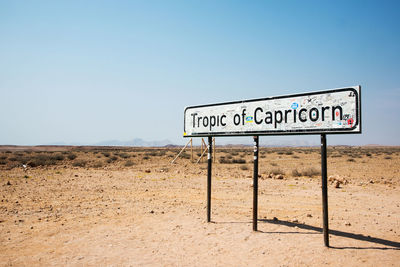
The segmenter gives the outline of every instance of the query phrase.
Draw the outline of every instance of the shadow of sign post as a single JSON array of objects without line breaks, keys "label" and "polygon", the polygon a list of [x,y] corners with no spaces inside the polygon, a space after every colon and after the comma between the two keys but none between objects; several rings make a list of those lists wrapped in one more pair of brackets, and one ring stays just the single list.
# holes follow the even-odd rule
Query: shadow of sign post
[{"label": "shadow of sign post", "polygon": [[323,227],[324,244],[329,248],[328,203],[327,176],[327,134],[361,134],[361,85],[343,88],[297,94],[238,101],[186,107],[184,114],[184,137],[208,137],[207,200],[207,221],[211,222],[211,186],[212,160],[212,137],[222,136],[253,136],[254,142],[253,200],[253,230],[257,232],[258,190],[258,164],[259,136],[276,135],[321,135],[321,165],[322,187]]}]

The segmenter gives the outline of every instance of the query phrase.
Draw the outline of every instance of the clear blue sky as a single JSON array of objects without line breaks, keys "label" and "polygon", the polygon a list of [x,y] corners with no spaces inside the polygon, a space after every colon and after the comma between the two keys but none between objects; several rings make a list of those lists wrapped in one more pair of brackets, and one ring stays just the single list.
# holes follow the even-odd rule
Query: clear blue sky
[{"label": "clear blue sky", "polygon": [[[58,142],[89,144],[111,139],[126,140],[141,138],[148,140],[168,139],[175,143],[182,143],[184,106],[296,93],[357,85],[362,85],[363,119],[363,133],[359,135],[328,136],[328,144],[371,144],[400,145],[400,123],[398,106],[400,102],[400,1],[150,1],[8,1],[0,0],[0,144],[34,145]],[[318,136],[302,137],[292,136],[291,139],[307,138],[318,143]]]}]

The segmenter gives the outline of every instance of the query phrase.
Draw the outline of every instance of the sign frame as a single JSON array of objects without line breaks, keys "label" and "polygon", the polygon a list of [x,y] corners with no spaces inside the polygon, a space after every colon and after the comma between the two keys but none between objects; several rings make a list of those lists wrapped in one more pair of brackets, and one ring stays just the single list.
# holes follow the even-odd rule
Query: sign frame
[{"label": "sign frame", "polygon": [[[357,86],[333,89],[306,93],[287,95],[247,100],[186,107],[184,113],[184,137],[208,137],[207,186],[207,222],[211,222],[211,204],[212,148],[212,138],[215,136],[253,136],[254,142],[253,197],[253,231],[257,231],[258,211],[258,166],[259,136],[288,135],[321,135],[321,177],[323,225],[322,229],[324,240],[324,245],[330,248],[329,241],[328,199],[327,172],[327,141],[326,134],[362,134],[361,113],[361,85]],[[278,99],[289,98],[339,92],[348,91],[353,92],[356,98],[355,103],[355,117],[357,120],[354,126],[351,123],[351,128],[323,129],[313,129],[308,125],[309,128],[305,129],[287,130],[258,131],[224,132],[212,132],[211,116],[207,121],[210,125],[210,131],[205,133],[186,134],[186,113],[187,109],[246,103],[258,101],[266,101]],[[332,106],[332,121],[336,120],[336,110],[338,106]],[[318,114],[317,119],[313,120],[311,111],[315,108],[310,108],[309,117],[311,121],[316,122],[320,116]],[[348,102],[339,105],[341,110],[340,117],[342,120],[343,110],[341,107]],[[245,116],[243,110],[242,115],[242,125],[244,125]],[[195,126],[195,114],[192,112],[193,120],[193,129]],[[258,124],[255,117],[258,107],[254,109],[254,120]],[[240,123],[236,124],[235,117],[239,114],[235,112],[234,119],[234,123],[237,127]],[[322,107],[322,120],[324,120],[324,107]],[[301,108],[299,114],[299,121],[306,122],[301,119]],[[277,128],[276,119],[277,112],[275,110],[275,128]],[[297,113],[293,111],[294,115],[294,123],[296,123],[296,117]],[[285,109],[285,116],[290,112]],[[298,108],[298,103],[294,102],[296,105],[294,109]],[[203,126],[209,128],[205,124],[203,119]],[[222,117],[224,113],[221,117],[221,124],[223,127]],[[288,118],[285,117],[285,124]],[[281,113],[281,123],[282,121],[282,111]],[[354,122],[354,117],[350,117]],[[355,132],[353,130],[359,127]],[[198,118],[198,120],[198,126],[200,123]],[[270,124],[265,120],[266,124]]]},{"label": "sign frame", "polygon": [[[237,101],[191,106],[186,107],[184,111],[184,137],[197,137],[220,136],[252,136],[256,135],[261,136],[292,135],[302,135],[325,134],[362,134],[362,128],[361,89],[361,85],[356,86],[332,89],[305,93],[293,94],[270,97]],[[321,95],[332,93],[344,92],[347,91],[354,93],[356,99],[355,101],[356,123],[350,128],[329,128],[323,129],[319,128],[315,129],[300,129],[288,130],[252,131],[210,132],[205,132],[188,134],[186,131],[186,112],[191,109],[237,104],[242,104],[263,101],[271,101],[279,99],[291,98],[308,96]],[[354,131],[355,130],[358,126],[358,130]]]}]

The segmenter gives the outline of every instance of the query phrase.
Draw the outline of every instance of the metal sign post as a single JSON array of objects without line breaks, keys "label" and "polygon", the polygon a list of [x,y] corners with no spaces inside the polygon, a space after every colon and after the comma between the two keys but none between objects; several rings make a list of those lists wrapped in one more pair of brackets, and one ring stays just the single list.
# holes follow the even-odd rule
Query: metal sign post
[{"label": "metal sign post", "polygon": [[253,137],[254,141],[254,163],[253,182],[253,231],[257,231],[257,227],[258,209],[258,164],[259,144],[259,139],[258,135]]},{"label": "metal sign post", "polygon": [[325,134],[321,134],[321,166],[322,188],[322,195],[323,217],[323,230],[324,242],[325,246],[329,247],[329,237],[328,216],[328,199],[327,178],[327,151],[326,140],[326,136]]},{"label": "metal sign post", "polygon": [[211,184],[212,166],[212,138],[210,135],[208,138],[208,155],[207,159],[208,159],[207,178],[207,222],[210,222],[211,220]]}]

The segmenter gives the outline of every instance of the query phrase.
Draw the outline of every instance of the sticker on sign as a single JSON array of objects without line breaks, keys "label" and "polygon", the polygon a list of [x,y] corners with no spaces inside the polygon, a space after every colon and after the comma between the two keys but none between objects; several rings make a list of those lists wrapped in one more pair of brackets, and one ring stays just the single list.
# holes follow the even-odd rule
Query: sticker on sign
[{"label": "sticker on sign", "polygon": [[361,133],[361,86],[350,87],[298,94],[239,101],[187,107],[184,112],[184,137],[205,136],[229,136],[252,135],[274,135],[297,134],[342,133]]}]

